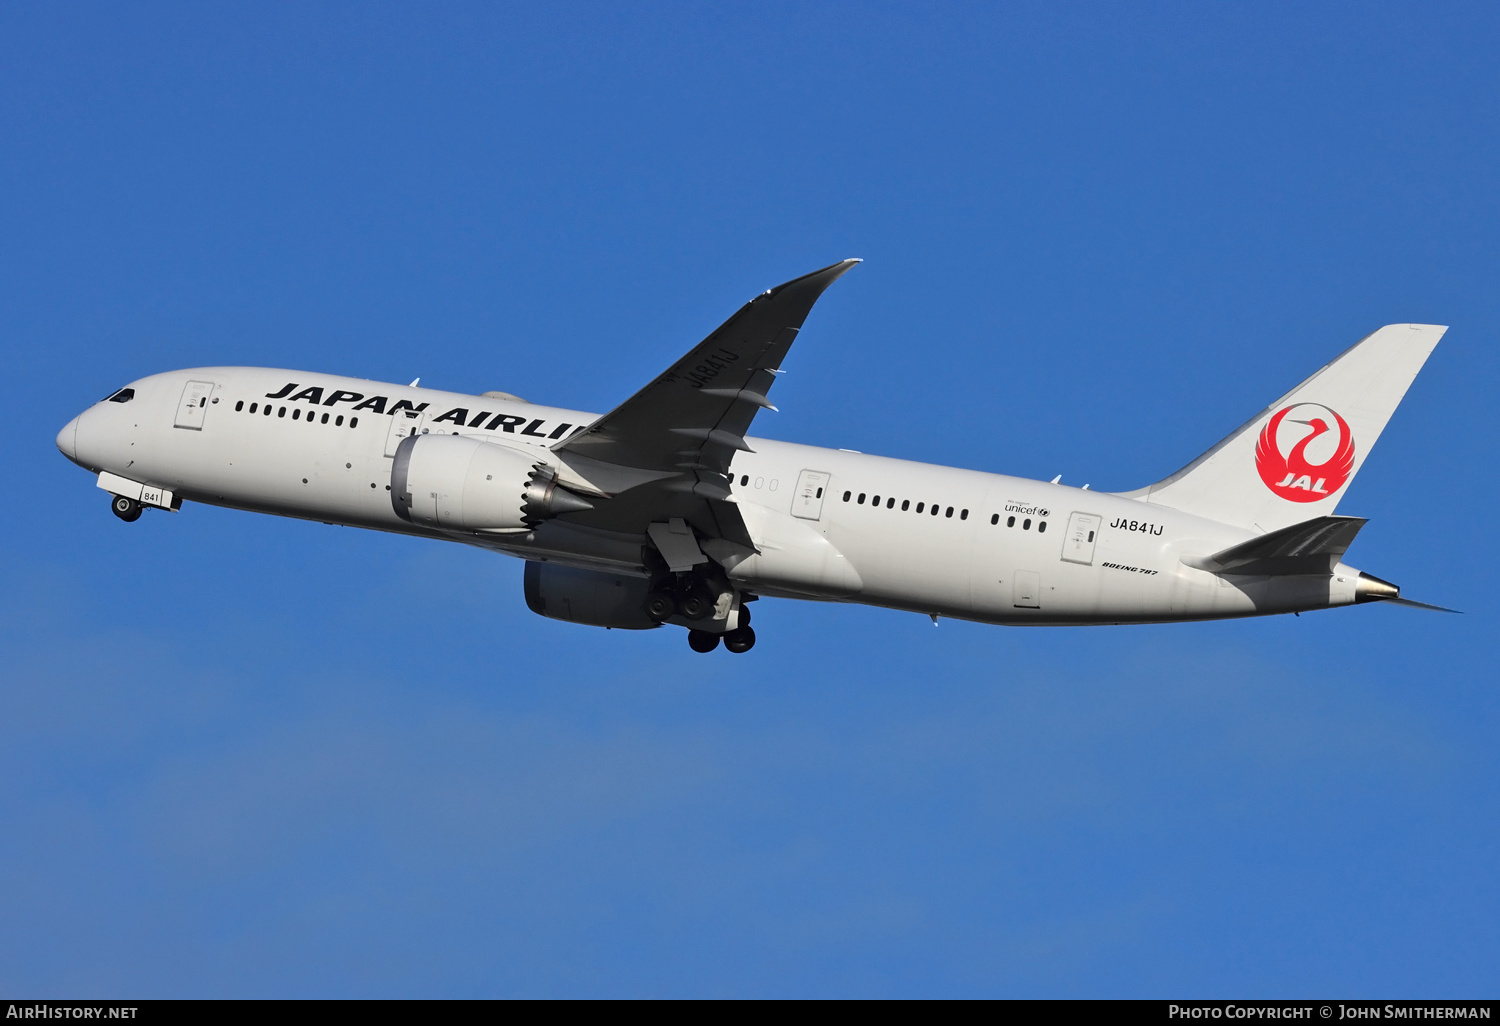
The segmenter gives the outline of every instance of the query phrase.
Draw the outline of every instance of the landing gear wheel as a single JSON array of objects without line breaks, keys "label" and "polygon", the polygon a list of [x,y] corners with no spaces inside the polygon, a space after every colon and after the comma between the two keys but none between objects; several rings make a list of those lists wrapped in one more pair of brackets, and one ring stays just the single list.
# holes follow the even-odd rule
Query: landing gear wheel
[{"label": "landing gear wheel", "polygon": [[683,616],[690,620],[701,620],[713,614],[715,604],[710,598],[695,590],[687,593],[678,604],[678,608]]},{"label": "landing gear wheel", "polygon": [[743,626],[725,634],[723,638],[725,648],[732,653],[740,654],[748,651],[755,645],[755,632],[748,626]]},{"label": "landing gear wheel", "polygon": [[137,501],[124,496],[115,496],[112,500],[111,508],[115,515],[125,522],[133,522],[141,516],[142,510],[141,504]]},{"label": "landing gear wheel", "polygon": [[719,645],[720,635],[697,630],[689,630],[688,641],[690,648],[696,652],[705,653],[713,651]]},{"label": "landing gear wheel", "polygon": [[667,592],[659,590],[654,590],[646,597],[645,608],[649,616],[658,621],[664,621],[673,615],[676,611],[676,603],[671,595]]}]

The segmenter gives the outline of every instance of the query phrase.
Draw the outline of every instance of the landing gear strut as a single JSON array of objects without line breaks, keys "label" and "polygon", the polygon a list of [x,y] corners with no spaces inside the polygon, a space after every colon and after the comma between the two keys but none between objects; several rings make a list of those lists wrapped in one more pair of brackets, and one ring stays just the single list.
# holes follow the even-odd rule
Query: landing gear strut
[{"label": "landing gear strut", "polygon": [[133,522],[141,516],[142,506],[138,501],[124,496],[114,496],[111,505],[112,510],[117,517],[126,522]]}]

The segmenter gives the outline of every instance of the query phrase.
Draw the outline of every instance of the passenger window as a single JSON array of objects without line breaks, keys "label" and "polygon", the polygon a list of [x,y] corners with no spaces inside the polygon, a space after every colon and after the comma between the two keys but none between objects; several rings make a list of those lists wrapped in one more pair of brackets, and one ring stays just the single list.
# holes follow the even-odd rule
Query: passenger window
[{"label": "passenger window", "polygon": [[257,411],[258,404],[253,401],[250,405],[249,412],[254,415]]},{"label": "passenger window", "polygon": [[894,498],[888,498],[886,502],[886,509],[893,509],[895,504]]},{"label": "passenger window", "polygon": [[1044,520],[1038,522],[1038,533],[1044,533],[1048,523]]},{"label": "passenger window", "polygon": [[1088,531],[1088,542],[1094,542],[1095,533],[1094,531]]},{"label": "passenger window", "polygon": [[945,515],[946,518],[952,518],[954,511],[954,507],[947,507]]},{"label": "passenger window", "polygon": [[358,423],[358,417],[351,417],[349,426],[352,428],[356,428]]},{"label": "passenger window", "polygon": [[992,525],[997,525],[999,521],[999,517],[998,513],[992,515],[991,522]]},{"label": "passenger window", "polygon": [[327,424],[329,420],[329,413],[323,413],[321,417],[321,424]]},{"label": "passenger window", "polygon": [[273,407],[268,404],[262,408],[262,414],[268,417],[272,415],[273,411]]},{"label": "passenger window", "polygon": [[857,504],[864,504],[866,500],[866,493],[859,493],[857,500]]},{"label": "passenger window", "polygon": [[1007,519],[1006,526],[1009,528],[1013,528],[1015,525],[1015,517],[1010,515]]},{"label": "passenger window", "polygon": [[[741,487],[745,487],[749,485],[749,480],[748,475],[742,475],[740,481]],[[847,500],[847,494],[846,497]]]},{"label": "passenger window", "polygon": [[823,488],[819,487],[816,491],[816,498],[821,499],[823,496]]},{"label": "passenger window", "polygon": [[901,510],[905,511],[909,510],[910,506],[910,500],[902,500]]},{"label": "passenger window", "polygon": [[1031,526],[1031,522],[1030,518],[1024,519],[1022,524],[1023,530],[1029,530]]},{"label": "passenger window", "polygon": [[849,502],[851,498],[851,492],[846,490],[843,494],[843,502]]},{"label": "passenger window", "polygon": [[296,420],[300,419],[301,412],[300,408],[294,408],[293,410],[292,419]]},{"label": "passenger window", "polygon": [[[940,505],[934,504],[930,508],[930,515],[936,516],[941,512]],[[950,516],[951,514],[951,507],[950,509]]]},{"label": "passenger window", "polygon": [[968,516],[969,512],[967,509],[962,509],[960,515],[960,520],[966,520]]},{"label": "passenger window", "polygon": [[924,511],[924,502],[918,502],[916,506],[916,512],[920,514]]},{"label": "passenger window", "polygon": [[286,414],[286,409],[284,406],[279,408],[277,414],[278,418],[284,418]]},{"label": "passenger window", "polygon": [[871,502],[872,506],[879,506],[881,501],[879,495],[872,496]]},{"label": "passenger window", "polygon": [[243,411],[244,405],[244,401],[237,401],[235,408],[235,412],[239,412]]}]

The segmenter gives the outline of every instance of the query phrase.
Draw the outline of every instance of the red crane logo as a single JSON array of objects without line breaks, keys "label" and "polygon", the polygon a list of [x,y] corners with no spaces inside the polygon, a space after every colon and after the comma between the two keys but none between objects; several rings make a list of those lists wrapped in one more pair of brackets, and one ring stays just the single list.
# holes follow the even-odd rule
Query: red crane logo
[{"label": "red crane logo", "polygon": [[[1259,435],[1255,456],[1258,473],[1268,488],[1281,498],[1296,502],[1316,502],[1328,497],[1342,487],[1352,473],[1355,456],[1354,442],[1348,425],[1338,413],[1320,404],[1305,403],[1283,408],[1273,416]],[[1279,441],[1280,429],[1289,412],[1309,408],[1307,412],[1314,414],[1306,419],[1293,419],[1289,423],[1306,425],[1312,430],[1294,443],[1289,453],[1283,456]],[[1306,453],[1308,446],[1332,430],[1327,420],[1315,414],[1323,410],[1335,423],[1339,433],[1332,455],[1320,464],[1309,463]],[[1326,451],[1328,441],[1318,447]]]}]

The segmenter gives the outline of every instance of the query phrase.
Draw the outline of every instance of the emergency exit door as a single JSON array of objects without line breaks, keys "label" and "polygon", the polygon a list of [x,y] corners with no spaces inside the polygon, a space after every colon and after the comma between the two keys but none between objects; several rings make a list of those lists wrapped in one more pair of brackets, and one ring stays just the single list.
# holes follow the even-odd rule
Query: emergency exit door
[{"label": "emergency exit door", "polygon": [[1065,536],[1061,560],[1092,566],[1097,538],[1102,519],[1099,515],[1075,512],[1070,517]]},{"label": "emergency exit door", "polygon": [[793,516],[804,519],[816,520],[820,519],[824,496],[830,477],[828,473],[809,470],[803,470],[799,476],[793,500],[792,511]]},{"label": "emergency exit door", "polygon": [[202,381],[189,381],[186,385],[179,403],[174,423],[175,427],[193,430],[202,430],[210,395],[214,388],[214,383]]}]

